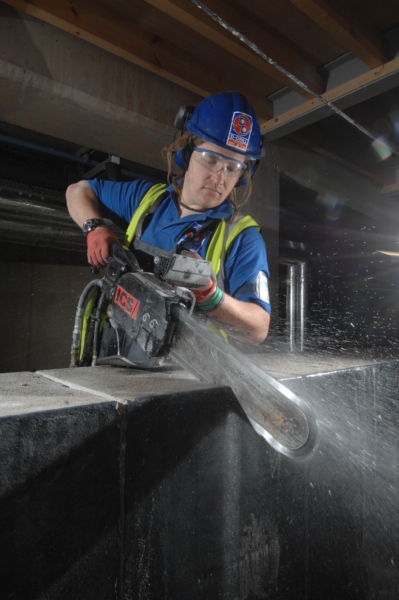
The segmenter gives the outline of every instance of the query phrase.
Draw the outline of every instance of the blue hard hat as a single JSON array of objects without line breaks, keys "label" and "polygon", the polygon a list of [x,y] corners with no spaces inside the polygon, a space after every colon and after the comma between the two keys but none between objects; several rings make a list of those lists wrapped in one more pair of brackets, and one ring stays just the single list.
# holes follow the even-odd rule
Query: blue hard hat
[{"label": "blue hard hat", "polygon": [[242,154],[248,159],[257,160],[261,159],[262,142],[260,129],[256,113],[243,94],[235,92],[226,92],[213,95],[206,98],[197,105],[192,114],[185,124],[185,129],[206,141]]}]

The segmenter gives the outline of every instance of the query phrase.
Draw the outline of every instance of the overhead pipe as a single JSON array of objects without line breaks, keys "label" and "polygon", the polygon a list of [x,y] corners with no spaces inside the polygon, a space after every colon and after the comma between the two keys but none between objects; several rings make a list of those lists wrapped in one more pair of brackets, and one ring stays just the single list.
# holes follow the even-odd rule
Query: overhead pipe
[{"label": "overhead pipe", "polygon": [[98,165],[98,161],[89,161],[79,156],[44,146],[31,142],[26,141],[2,134],[0,134],[0,142],[4,142],[10,144],[50,155],[67,160],[93,167]]},{"label": "overhead pipe", "polygon": [[91,168],[83,177],[87,179],[97,177],[102,171],[106,174],[108,179],[117,181],[121,179],[121,175],[125,175],[133,178],[142,178],[144,173],[145,177],[155,182],[160,182],[164,180],[164,173],[150,168],[151,174],[148,173],[148,168],[140,169],[141,165],[134,163],[138,170],[133,171],[122,166],[120,157],[111,155],[104,161],[99,161],[87,160],[79,156],[47,147],[31,142],[0,134],[0,142],[4,142],[13,145],[22,147],[26,149],[44,153],[56,157],[75,162]]}]

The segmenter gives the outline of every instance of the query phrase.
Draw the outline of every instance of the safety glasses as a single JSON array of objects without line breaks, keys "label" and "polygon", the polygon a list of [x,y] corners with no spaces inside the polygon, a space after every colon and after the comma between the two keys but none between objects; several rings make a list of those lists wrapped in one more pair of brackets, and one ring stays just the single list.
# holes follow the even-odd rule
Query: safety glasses
[{"label": "safety glasses", "polygon": [[247,168],[246,164],[237,160],[229,158],[223,155],[210,150],[199,147],[193,147],[194,152],[193,157],[198,163],[210,170],[214,173],[218,173],[219,171],[223,170],[225,177],[234,177],[239,178],[244,173]]}]

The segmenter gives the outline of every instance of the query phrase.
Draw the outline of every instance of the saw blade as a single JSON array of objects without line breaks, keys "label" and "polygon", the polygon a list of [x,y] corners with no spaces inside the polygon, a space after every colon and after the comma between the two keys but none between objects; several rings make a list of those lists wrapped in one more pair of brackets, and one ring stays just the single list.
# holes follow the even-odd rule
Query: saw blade
[{"label": "saw blade", "polygon": [[177,326],[174,341],[169,355],[184,368],[194,374],[198,379],[211,383],[230,386],[256,432],[263,437],[277,451],[291,458],[303,459],[313,451],[317,437],[316,415],[312,407],[285,386],[258,367],[244,354],[188,314],[184,307],[176,306],[174,310]]}]

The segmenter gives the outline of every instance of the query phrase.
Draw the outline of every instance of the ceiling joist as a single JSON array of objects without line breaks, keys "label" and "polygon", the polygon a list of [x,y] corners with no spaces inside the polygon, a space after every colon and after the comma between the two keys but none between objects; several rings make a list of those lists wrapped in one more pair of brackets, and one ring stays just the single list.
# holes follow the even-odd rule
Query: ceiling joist
[{"label": "ceiling joist", "polygon": [[[399,57],[388,62],[385,40],[391,57],[399,45],[398,13],[392,0],[348,0],[203,0],[3,0],[5,4],[60,29],[180,87],[165,86],[181,99],[186,89],[200,97],[233,89],[246,95],[258,114],[265,141],[270,142],[299,132],[305,146],[338,162],[343,161],[361,174],[367,174],[369,167],[367,157],[351,162],[346,146],[340,158],[338,149],[343,145],[335,120],[327,119],[323,132],[329,132],[318,144],[311,136],[316,128],[299,131],[335,113],[371,138],[383,134],[394,149],[398,144],[399,113],[393,88],[399,87]],[[392,180],[392,166],[396,164],[399,154],[396,150],[382,168],[374,168],[372,178],[389,184]],[[368,104],[379,117],[373,118],[359,109],[361,103]],[[324,86],[320,72],[330,72],[328,92]],[[388,100],[386,105],[369,102],[380,94]],[[10,47],[4,44],[6,62],[13,63]],[[21,14],[12,14],[11,18],[30,21]],[[16,64],[24,68],[23,61],[16,52]],[[7,15],[3,23],[5,31],[9,32]],[[73,40],[65,38],[66,47],[73,46]],[[55,30],[46,28],[44,33],[53,34]],[[343,112],[351,106],[350,116]],[[130,74],[129,64],[124,66]]]},{"label": "ceiling joist", "polygon": [[342,110],[383,93],[399,85],[399,57],[358,77],[325,93],[322,97],[326,102],[316,98],[278,116],[261,125],[261,129],[266,141],[272,141],[283,136],[288,135],[325,117],[334,114],[328,103],[333,105]]}]

